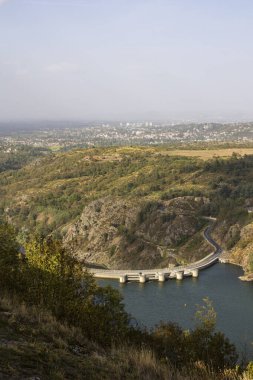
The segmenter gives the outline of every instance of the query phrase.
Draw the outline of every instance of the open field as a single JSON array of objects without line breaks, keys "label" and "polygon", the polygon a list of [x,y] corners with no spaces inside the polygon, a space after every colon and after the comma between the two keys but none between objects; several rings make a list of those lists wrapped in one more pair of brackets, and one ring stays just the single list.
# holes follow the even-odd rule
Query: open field
[{"label": "open field", "polygon": [[231,157],[233,153],[234,153],[238,154],[242,156],[247,155],[252,155],[253,153],[253,148],[231,148],[225,149],[208,149],[190,150],[178,149],[161,152],[163,154],[174,156],[195,157],[205,160],[211,159],[215,157],[220,157],[224,158]]}]

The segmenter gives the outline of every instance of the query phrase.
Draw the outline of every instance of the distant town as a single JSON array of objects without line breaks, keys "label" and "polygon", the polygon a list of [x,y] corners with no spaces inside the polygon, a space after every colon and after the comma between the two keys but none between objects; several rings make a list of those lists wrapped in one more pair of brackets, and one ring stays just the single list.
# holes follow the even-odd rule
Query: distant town
[{"label": "distant town", "polygon": [[75,147],[85,147],[119,145],[153,145],[192,142],[235,142],[242,143],[253,142],[253,122],[247,123],[231,123],[227,124],[213,123],[183,123],[179,124],[171,123],[161,123],[149,121],[141,122],[54,122],[24,122],[20,123],[6,122],[0,123],[0,145],[6,149],[16,145],[27,145],[35,147],[44,147],[56,150],[69,149]]}]

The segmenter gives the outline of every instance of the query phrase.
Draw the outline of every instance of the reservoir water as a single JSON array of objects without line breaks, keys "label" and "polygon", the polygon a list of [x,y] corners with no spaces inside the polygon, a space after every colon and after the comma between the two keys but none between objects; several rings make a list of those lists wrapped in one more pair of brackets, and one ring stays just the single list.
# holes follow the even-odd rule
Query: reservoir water
[{"label": "reservoir water", "polygon": [[236,345],[238,352],[253,357],[253,283],[240,281],[238,277],[242,275],[243,271],[239,267],[227,264],[218,264],[200,272],[199,279],[187,278],[182,281],[170,280],[164,283],[160,283],[156,281],[143,284],[133,282],[122,285],[115,280],[99,280],[99,284],[103,286],[110,285],[120,291],[124,298],[124,303],[127,311],[140,323],[148,327],[152,327],[161,321],[171,321],[176,322],[184,328],[190,328],[194,326],[194,316],[197,304],[203,304],[203,298],[208,297],[212,301],[217,314],[217,329],[223,332]]}]

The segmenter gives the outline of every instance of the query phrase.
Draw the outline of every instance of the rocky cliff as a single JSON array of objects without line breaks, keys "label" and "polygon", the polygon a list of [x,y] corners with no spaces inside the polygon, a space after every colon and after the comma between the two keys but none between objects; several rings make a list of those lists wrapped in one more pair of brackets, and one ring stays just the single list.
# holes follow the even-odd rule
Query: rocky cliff
[{"label": "rocky cliff", "polygon": [[241,279],[246,280],[253,280],[253,223],[250,223],[241,229],[240,233],[240,237],[237,243],[231,251],[229,260],[233,263],[238,264],[244,268],[245,274]]},{"label": "rocky cliff", "polygon": [[204,198],[190,196],[177,198],[166,201],[143,202],[133,203],[129,200],[115,197],[106,197],[92,202],[86,206],[79,220],[66,230],[65,243],[80,260],[90,263],[102,264],[112,268],[146,268],[179,263],[183,261],[191,261],[199,258],[210,252],[210,248],[205,242],[201,236],[204,221],[198,215],[199,208],[208,200]]},{"label": "rocky cliff", "polygon": [[243,280],[253,280],[253,223],[249,223],[244,226],[239,223],[231,224],[225,220],[220,223],[218,223],[215,229],[215,238],[218,240],[225,250],[223,257],[227,262],[232,264],[239,265],[244,269],[245,275],[240,278]]}]

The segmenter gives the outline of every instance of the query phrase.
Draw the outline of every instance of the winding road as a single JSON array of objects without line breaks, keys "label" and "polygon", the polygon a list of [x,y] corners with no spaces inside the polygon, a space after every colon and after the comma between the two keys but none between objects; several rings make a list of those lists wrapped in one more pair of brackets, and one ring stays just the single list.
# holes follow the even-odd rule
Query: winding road
[{"label": "winding road", "polygon": [[[216,241],[212,238],[211,233],[212,227],[210,224],[204,231],[203,235],[206,240],[214,249],[212,253],[200,260],[185,266],[179,266],[171,268],[150,269],[122,270],[91,269],[89,269],[92,274],[97,278],[112,279],[117,279],[121,282],[124,283],[128,281],[138,281],[143,283],[149,280],[153,280],[164,281],[167,279],[174,278],[181,280],[185,277],[189,276],[198,277],[198,272],[212,265],[218,261],[220,256],[222,252],[222,249]],[[214,221],[214,218],[207,218],[210,220]]]}]

